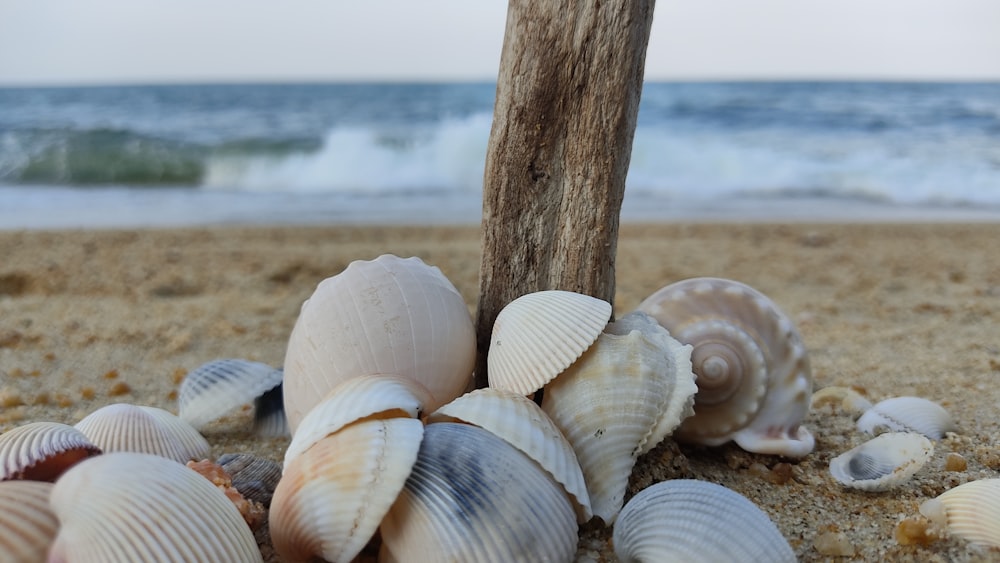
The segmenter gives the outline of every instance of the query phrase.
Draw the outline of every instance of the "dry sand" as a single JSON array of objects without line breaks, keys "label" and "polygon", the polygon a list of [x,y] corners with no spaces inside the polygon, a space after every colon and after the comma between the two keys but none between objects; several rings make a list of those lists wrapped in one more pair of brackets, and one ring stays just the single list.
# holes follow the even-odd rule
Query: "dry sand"
[{"label": "dry sand", "polygon": [[[810,350],[816,387],[853,385],[873,400],[913,394],[937,401],[954,414],[961,431],[937,443],[935,456],[910,484],[897,491],[878,494],[846,491],[831,479],[826,468],[831,457],[863,441],[849,414],[829,407],[811,412],[805,423],[818,439],[815,452],[800,461],[747,453],[735,447],[703,448],[665,443],[640,460],[632,479],[632,492],[665,478],[690,477],[715,481],[749,496],[773,518],[802,561],[830,560],[816,546],[817,537],[837,537],[855,552],[851,560],[975,561],[1000,560],[1000,552],[978,550],[955,538],[924,546],[900,546],[893,536],[898,521],[918,513],[919,503],[960,483],[1000,475],[1000,257],[997,253],[1000,225],[677,225],[623,226],[618,250],[616,314],[627,312],[660,286],[685,278],[710,275],[738,279],[766,293],[793,318]],[[184,372],[214,358],[239,357],[280,365],[298,309],[320,280],[341,271],[350,261],[389,253],[418,256],[443,270],[473,309],[478,292],[479,228],[271,228],[0,233],[0,432],[29,421],[50,420],[73,423],[102,405],[124,401],[175,409],[176,390]],[[206,432],[215,452],[250,451],[280,460],[286,440],[255,441],[248,433],[249,412],[223,420]],[[608,531],[592,526],[581,531],[580,560],[613,560]],[[944,458],[953,451],[968,462],[964,471],[945,471]]]}]

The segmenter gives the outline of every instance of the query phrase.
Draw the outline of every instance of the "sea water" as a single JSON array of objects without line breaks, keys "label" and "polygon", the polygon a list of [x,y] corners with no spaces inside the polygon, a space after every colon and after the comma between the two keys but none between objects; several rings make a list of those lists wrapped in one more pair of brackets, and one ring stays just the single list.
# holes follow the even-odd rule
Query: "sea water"
[{"label": "sea water", "polygon": [[[481,211],[483,172],[495,96],[495,84],[240,84],[0,89],[0,228],[153,226],[234,223],[479,223]],[[732,83],[648,83],[644,86],[622,210],[623,220],[785,220],[1000,219],[1000,83],[736,82]]]}]

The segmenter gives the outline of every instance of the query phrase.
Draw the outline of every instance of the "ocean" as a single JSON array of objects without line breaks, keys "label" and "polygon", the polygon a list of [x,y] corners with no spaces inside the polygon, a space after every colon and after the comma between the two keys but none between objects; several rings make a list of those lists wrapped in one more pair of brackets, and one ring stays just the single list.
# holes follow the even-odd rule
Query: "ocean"
[{"label": "ocean", "polygon": [[[208,224],[479,223],[481,214],[482,177],[495,93],[495,84],[324,84],[182,85],[0,89],[0,229],[203,225]],[[623,221],[664,220],[1000,220],[1000,83],[760,82],[648,83],[644,86],[622,213]]]}]

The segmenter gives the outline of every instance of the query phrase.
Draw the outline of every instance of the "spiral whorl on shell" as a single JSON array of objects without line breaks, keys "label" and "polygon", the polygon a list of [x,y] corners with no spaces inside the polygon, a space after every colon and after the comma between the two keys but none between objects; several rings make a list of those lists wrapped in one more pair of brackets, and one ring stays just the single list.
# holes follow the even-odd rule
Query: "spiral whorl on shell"
[{"label": "spiral whorl on shell", "polygon": [[745,284],[720,278],[693,278],[669,285],[654,293],[639,305],[638,309],[652,316],[679,341],[693,346],[691,358],[697,378],[698,391],[695,397],[695,415],[685,420],[674,435],[679,440],[716,446],[732,440],[748,451],[799,457],[812,451],[815,439],[799,424],[808,412],[812,381],[807,351],[791,320],[766,296]]}]

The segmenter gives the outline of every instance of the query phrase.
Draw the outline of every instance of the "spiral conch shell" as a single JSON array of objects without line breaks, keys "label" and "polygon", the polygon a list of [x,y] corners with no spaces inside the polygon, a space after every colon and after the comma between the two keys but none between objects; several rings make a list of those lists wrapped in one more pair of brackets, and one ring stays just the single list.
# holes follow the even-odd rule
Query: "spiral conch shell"
[{"label": "spiral conch shell", "polygon": [[698,387],[694,409],[695,415],[685,420],[674,435],[678,440],[718,446],[731,440],[748,451],[799,457],[807,455],[814,448],[814,438],[801,424],[809,409],[812,380],[807,351],[791,320],[768,298],[757,290],[736,281],[716,278],[694,278],[675,283],[658,290],[639,305],[638,309],[651,315],[679,341],[693,346],[692,356]]}]

